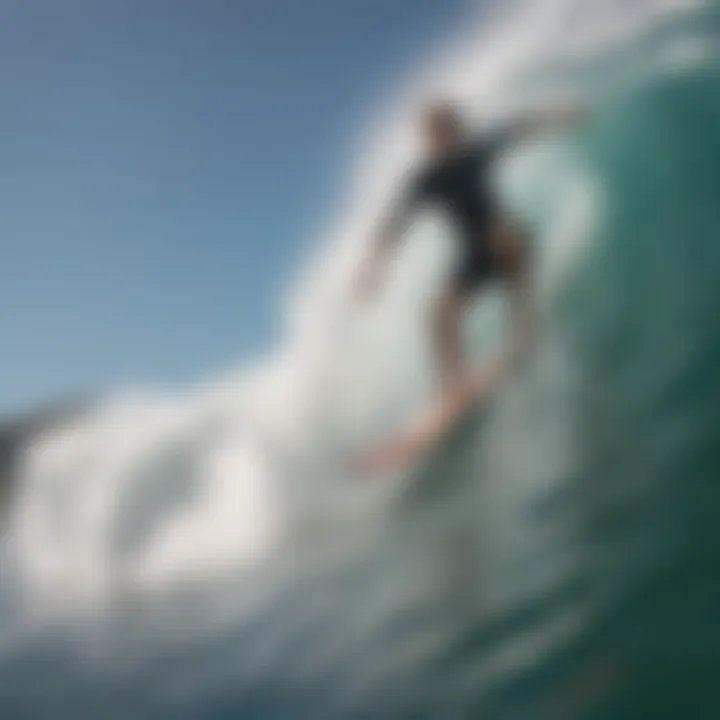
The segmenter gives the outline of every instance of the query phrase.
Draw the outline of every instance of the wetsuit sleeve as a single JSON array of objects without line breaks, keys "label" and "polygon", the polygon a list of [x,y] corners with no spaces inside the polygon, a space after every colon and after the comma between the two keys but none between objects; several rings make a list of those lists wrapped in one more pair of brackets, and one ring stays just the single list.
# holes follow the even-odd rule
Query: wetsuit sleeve
[{"label": "wetsuit sleeve", "polygon": [[431,178],[427,172],[419,172],[410,178],[406,183],[402,201],[409,210],[414,210],[419,206],[426,202],[430,199],[431,191]]},{"label": "wetsuit sleeve", "polygon": [[430,179],[426,173],[421,172],[412,176],[406,180],[403,188],[390,213],[389,223],[394,226],[398,226],[403,225],[422,204],[429,200],[431,194]]}]

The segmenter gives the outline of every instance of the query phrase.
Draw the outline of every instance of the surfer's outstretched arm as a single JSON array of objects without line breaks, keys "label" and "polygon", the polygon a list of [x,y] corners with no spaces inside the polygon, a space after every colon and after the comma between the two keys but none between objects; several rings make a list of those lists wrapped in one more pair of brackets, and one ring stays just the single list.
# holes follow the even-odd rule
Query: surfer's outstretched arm
[{"label": "surfer's outstretched arm", "polygon": [[376,231],[369,250],[362,262],[357,279],[356,289],[361,295],[366,295],[375,291],[380,283],[382,271],[387,263],[391,254],[406,231],[412,212],[412,203],[410,199],[402,199],[393,206],[380,223]]},{"label": "surfer's outstretched arm", "polygon": [[490,138],[492,147],[498,152],[504,150],[509,146],[530,140],[543,134],[582,127],[591,117],[590,109],[580,105],[561,105],[529,112],[491,133]]},{"label": "surfer's outstretched arm", "polygon": [[580,105],[563,105],[543,109],[530,113],[521,120],[526,134],[530,136],[547,132],[572,129],[580,127],[590,119],[590,112],[587,107]]}]

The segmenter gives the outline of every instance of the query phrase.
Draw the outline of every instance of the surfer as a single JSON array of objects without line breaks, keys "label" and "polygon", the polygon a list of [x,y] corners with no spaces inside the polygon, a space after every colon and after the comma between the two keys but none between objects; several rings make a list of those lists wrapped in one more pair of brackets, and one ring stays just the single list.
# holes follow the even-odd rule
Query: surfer
[{"label": "surfer", "polygon": [[[497,389],[508,372],[525,353],[533,334],[534,316],[530,283],[530,262],[528,244],[518,224],[502,210],[492,190],[490,176],[493,164],[502,152],[532,134],[578,124],[587,114],[574,107],[534,113],[494,131],[475,138],[466,132],[459,110],[451,104],[436,104],[425,110],[422,116],[422,132],[428,156],[424,163],[409,176],[401,194],[380,226],[370,252],[360,268],[355,287],[360,297],[368,297],[378,290],[390,252],[398,243],[416,210],[429,204],[443,209],[451,220],[459,245],[458,261],[437,298],[432,315],[432,341],[439,384],[438,396],[405,427],[354,457],[350,466],[363,474],[374,474],[406,467],[426,453],[479,402]],[[490,281],[499,281],[508,289],[511,303],[510,342],[491,363],[469,369],[464,366],[461,350],[461,329],[464,313],[477,292]]]},{"label": "surfer", "polygon": [[460,246],[458,262],[437,298],[432,315],[432,340],[441,393],[457,388],[464,380],[461,347],[461,325],[464,312],[479,289],[490,281],[498,280],[509,289],[512,309],[511,341],[508,350],[494,366],[494,376],[499,375],[521,355],[532,335],[533,315],[530,295],[529,254],[526,239],[516,223],[501,210],[491,188],[490,173],[494,162],[503,151],[533,134],[577,123],[587,115],[575,107],[533,113],[500,129],[477,137],[467,133],[459,110],[450,103],[437,103],[424,110],[421,119],[421,129],[427,157],[424,163],[409,176],[400,196],[380,225],[370,252],[361,265],[356,288],[359,295],[366,298],[378,290],[382,277],[382,270],[416,210],[427,205],[437,206],[448,215]]}]

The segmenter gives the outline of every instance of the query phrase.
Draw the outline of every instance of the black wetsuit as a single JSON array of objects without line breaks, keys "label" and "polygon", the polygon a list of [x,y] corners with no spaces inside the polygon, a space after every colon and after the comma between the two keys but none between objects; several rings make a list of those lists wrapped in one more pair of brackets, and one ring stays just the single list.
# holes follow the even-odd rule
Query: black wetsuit
[{"label": "black wetsuit", "polygon": [[505,132],[494,134],[466,144],[450,155],[432,161],[418,172],[411,180],[405,195],[404,204],[406,210],[430,203],[438,206],[446,212],[454,226],[460,245],[459,261],[453,276],[454,285],[467,290],[473,290],[484,281],[497,275],[498,269],[489,240],[491,230],[500,213],[490,182],[491,165],[515,133]]}]

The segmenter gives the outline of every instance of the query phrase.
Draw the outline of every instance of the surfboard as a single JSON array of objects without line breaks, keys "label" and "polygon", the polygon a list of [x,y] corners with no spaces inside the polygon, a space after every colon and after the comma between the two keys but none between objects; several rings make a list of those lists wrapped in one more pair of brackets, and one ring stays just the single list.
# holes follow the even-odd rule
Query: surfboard
[{"label": "surfboard", "polygon": [[450,431],[497,388],[504,374],[505,364],[501,358],[486,365],[474,368],[466,373],[450,388],[432,400],[424,410],[405,427],[357,456],[353,463],[354,470],[362,474],[371,476],[404,470],[418,462],[437,446]]}]

